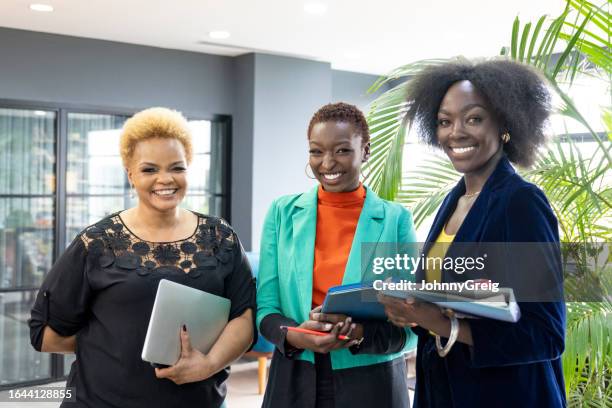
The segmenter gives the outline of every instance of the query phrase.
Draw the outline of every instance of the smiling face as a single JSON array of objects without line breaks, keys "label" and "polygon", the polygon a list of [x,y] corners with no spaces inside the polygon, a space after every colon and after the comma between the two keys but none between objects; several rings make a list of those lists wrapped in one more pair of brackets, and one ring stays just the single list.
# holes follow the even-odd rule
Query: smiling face
[{"label": "smiling face", "polygon": [[448,156],[456,170],[464,174],[479,173],[485,171],[496,164],[502,153],[498,122],[489,108],[485,99],[478,91],[471,82],[465,80],[453,84],[448,90],[442,101],[438,112],[437,135],[439,145]]},{"label": "smiling face", "polygon": [[184,146],[177,140],[165,138],[154,138],[138,142],[134,150],[128,170],[128,178],[136,191],[139,199],[139,204],[161,212],[173,211],[184,198],[187,187],[187,179],[186,175],[187,163]]},{"label": "smiling face", "polygon": [[343,192],[354,191],[359,185],[361,164],[369,158],[369,145],[362,143],[362,137],[351,123],[328,121],[315,124],[312,128],[309,139],[309,164],[315,176],[325,191],[336,192]]}]

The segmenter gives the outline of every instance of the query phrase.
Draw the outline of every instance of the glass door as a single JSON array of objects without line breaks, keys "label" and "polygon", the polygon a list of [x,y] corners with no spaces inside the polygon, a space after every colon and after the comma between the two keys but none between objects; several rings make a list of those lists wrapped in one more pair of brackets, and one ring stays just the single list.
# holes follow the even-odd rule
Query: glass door
[{"label": "glass door", "polygon": [[57,112],[52,111],[0,108],[0,351],[0,386],[51,377],[51,355],[36,352],[30,345],[27,321],[38,288],[53,259],[56,191],[55,186]]}]

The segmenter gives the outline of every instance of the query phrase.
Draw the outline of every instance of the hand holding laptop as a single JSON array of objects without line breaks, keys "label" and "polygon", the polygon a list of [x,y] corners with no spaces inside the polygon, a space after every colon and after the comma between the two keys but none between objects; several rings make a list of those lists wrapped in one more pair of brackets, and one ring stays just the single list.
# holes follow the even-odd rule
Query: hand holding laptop
[{"label": "hand holding laptop", "polygon": [[177,363],[172,366],[165,368],[155,368],[155,373],[157,378],[165,378],[170,380],[179,385],[181,384],[200,381],[210,377],[217,372],[217,365],[212,361],[210,356],[199,351],[193,348],[190,339],[188,329],[184,324],[179,332],[181,349],[180,357]]},{"label": "hand holding laptop", "polygon": [[[215,343],[227,325],[230,306],[230,300],[206,292],[164,279],[162,279],[159,284],[142,353],[142,359],[152,363],[156,367],[172,366],[155,372],[172,379],[176,377],[180,380],[198,375],[191,370],[198,360],[204,364],[200,367],[209,367],[203,359]],[[206,370],[202,370],[201,376],[206,374]]]}]

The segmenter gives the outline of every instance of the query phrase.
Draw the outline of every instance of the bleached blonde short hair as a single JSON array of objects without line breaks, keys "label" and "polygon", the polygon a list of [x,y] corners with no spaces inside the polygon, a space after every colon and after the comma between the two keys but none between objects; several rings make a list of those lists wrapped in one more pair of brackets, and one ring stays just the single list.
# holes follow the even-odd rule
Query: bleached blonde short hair
[{"label": "bleached blonde short hair", "polygon": [[183,145],[185,152],[187,164],[191,163],[193,155],[192,138],[188,123],[186,119],[180,112],[166,108],[160,107],[153,107],[139,112],[126,121],[122,130],[120,137],[120,152],[123,163],[126,168],[128,167],[132,158],[136,146],[139,142],[155,138],[164,138],[177,140]]}]

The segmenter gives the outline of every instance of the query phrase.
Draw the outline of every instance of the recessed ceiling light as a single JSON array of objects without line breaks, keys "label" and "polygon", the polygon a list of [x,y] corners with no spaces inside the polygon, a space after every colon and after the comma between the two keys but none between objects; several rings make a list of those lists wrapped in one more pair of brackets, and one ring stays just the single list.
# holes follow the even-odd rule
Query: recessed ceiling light
[{"label": "recessed ceiling light", "polygon": [[33,112],[35,113],[34,114],[38,116],[46,116],[47,112],[38,110],[37,110]]},{"label": "recessed ceiling light", "polygon": [[310,14],[324,14],[327,10],[327,5],[323,3],[317,2],[309,2],[304,4],[304,11]]},{"label": "recessed ceiling light", "polygon": [[50,5],[46,4],[32,4],[31,3],[30,8],[32,11],[45,12],[51,12],[55,9]]},{"label": "recessed ceiling light", "polygon": [[209,37],[215,39],[226,39],[230,37],[230,33],[227,31],[213,31],[209,32]]}]

